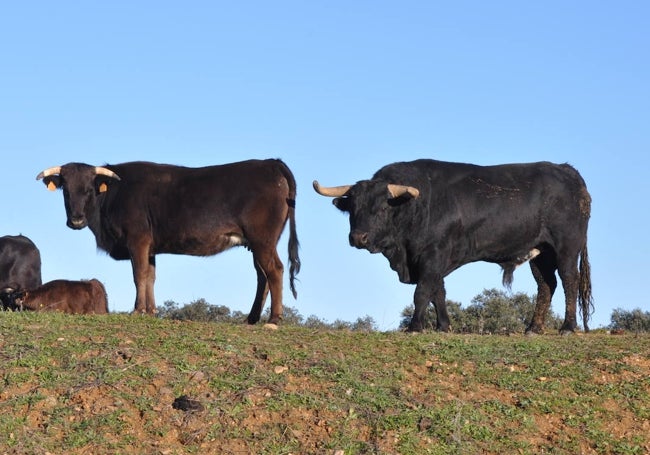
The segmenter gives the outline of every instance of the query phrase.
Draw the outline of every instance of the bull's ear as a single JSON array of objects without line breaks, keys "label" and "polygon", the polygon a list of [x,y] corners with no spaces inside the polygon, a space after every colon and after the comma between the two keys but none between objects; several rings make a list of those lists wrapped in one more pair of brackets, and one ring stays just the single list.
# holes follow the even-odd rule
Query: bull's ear
[{"label": "bull's ear", "polygon": [[349,199],[346,197],[338,197],[334,199],[333,199],[332,203],[340,210],[344,212],[349,212]]},{"label": "bull's ear", "polygon": [[61,179],[59,175],[52,175],[43,178],[43,182],[47,188],[47,189],[51,191],[55,191],[56,189],[61,188]]}]

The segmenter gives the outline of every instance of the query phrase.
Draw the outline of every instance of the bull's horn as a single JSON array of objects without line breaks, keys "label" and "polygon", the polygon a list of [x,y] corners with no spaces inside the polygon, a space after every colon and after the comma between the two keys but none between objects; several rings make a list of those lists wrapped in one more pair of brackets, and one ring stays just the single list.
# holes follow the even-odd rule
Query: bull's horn
[{"label": "bull's horn", "polygon": [[38,180],[48,176],[61,174],[60,173],[61,169],[61,166],[55,166],[57,167],[52,167],[44,170],[39,173],[36,178]]},{"label": "bull's horn", "polygon": [[348,192],[352,185],[348,185],[332,187],[321,187],[316,179],[313,183],[314,190],[319,194],[324,196],[333,197],[339,197],[344,196]]},{"label": "bull's horn", "polygon": [[420,193],[418,189],[410,186],[391,184],[387,185],[389,192],[393,198],[396,198],[406,194],[409,194],[411,197],[416,198],[418,197]]},{"label": "bull's horn", "polygon": [[97,175],[102,175],[119,180],[121,180],[119,176],[111,170],[104,167],[95,167],[95,171]]}]

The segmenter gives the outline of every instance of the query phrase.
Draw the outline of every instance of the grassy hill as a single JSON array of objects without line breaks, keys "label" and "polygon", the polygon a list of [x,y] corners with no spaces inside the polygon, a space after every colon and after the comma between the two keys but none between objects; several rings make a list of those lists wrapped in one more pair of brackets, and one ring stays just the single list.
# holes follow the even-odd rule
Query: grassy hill
[{"label": "grassy hill", "polygon": [[593,334],[564,337],[553,334],[535,337],[474,336],[446,334],[358,333],[281,326],[277,331],[259,326],[181,322],[124,315],[82,317],[40,313],[0,313],[0,454],[38,454],[392,454],[563,453],[650,454],[650,336]]}]

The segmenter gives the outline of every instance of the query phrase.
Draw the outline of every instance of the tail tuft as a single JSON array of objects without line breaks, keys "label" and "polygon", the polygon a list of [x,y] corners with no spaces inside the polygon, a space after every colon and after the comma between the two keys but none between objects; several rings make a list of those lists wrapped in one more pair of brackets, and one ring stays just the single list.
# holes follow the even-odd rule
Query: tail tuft
[{"label": "tail tuft", "polygon": [[590,263],[589,263],[587,247],[585,242],[585,246],[581,252],[579,272],[579,285],[578,302],[585,332],[589,332],[588,322],[594,311],[594,309],[590,273]]}]

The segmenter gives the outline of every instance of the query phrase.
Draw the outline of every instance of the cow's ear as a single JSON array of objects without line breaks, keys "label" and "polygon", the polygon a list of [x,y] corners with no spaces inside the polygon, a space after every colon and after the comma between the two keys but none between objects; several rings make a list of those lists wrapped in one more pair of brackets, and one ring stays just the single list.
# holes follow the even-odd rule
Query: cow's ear
[{"label": "cow's ear", "polygon": [[51,191],[55,191],[56,189],[61,188],[61,179],[59,175],[52,175],[43,178],[43,182],[47,188],[47,189]]},{"label": "cow's ear", "polygon": [[96,189],[98,193],[104,193],[108,191],[109,185],[109,180],[105,178],[101,177],[103,178],[97,178],[95,182],[96,186]]},{"label": "cow's ear", "polygon": [[333,204],[340,210],[344,212],[349,212],[349,199],[346,197],[338,197],[332,200]]}]

